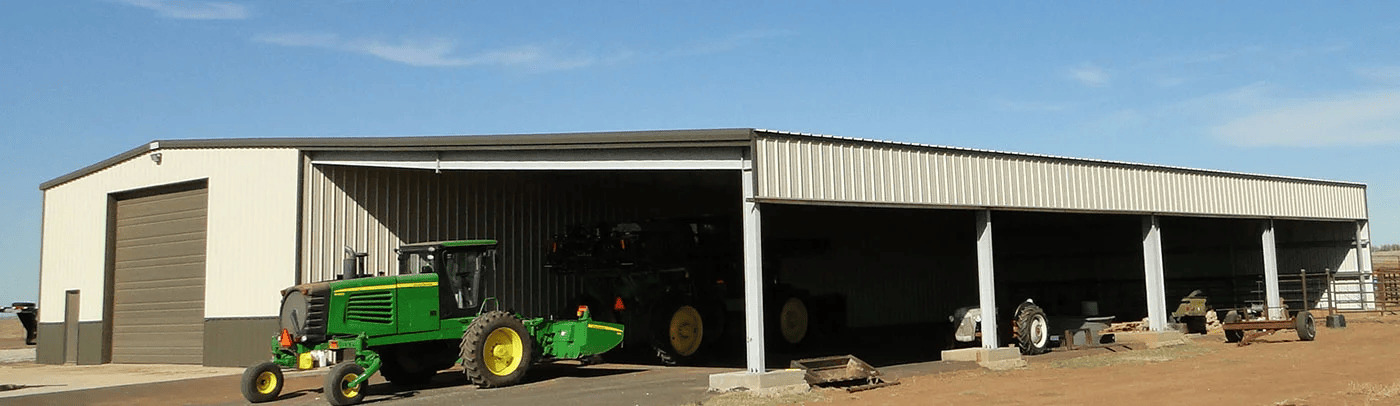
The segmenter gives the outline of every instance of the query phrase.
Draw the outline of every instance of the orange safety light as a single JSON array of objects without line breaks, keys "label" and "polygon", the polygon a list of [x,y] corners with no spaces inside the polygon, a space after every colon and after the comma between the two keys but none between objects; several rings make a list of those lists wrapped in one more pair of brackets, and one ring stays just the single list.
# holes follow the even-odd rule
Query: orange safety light
[{"label": "orange safety light", "polygon": [[292,339],[287,329],[282,329],[279,339],[279,343],[281,347],[286,348],[290,348],[292,345]]},{"label": "orange safety light", "polygon": [[626,308],[623,301],[621,297],[619,296],[620,297],[616,297],[615,302],[612,308],[616,311],[621,311],[626,310]]},{"label": "orange safety light", "polygon": [[552,242],[551,245],[551,252],[558,252],[558,243],[556,242]]},{"label": "orange safety light", "polygon": [[626,240],[624,239],[619,239],[620,247],[622,250],[626,250],[627,248]]},{"label": "orange safety light", "polygon": [[582,317],[584,313],[588,312],[589,310],[588,306],[586,305],[581,305],[577,307],[576,317]]}]

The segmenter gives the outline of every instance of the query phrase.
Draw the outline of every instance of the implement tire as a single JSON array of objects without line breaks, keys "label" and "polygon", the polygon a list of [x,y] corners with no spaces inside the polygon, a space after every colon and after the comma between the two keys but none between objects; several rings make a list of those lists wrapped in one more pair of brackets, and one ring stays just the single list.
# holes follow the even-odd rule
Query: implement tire
[{"label": "implement tire", "polygon": [[502,387],[512,385],[521,381],[532,363],[534,341],[521,321],[509,313],[501,311],[490,311],[474,319],[463,335],[460,347],[460,354],[465,372],[470,382],[484,388]]},{"label": "implement tire", "polygon": [[1037,305],[1027,302],[1017,307],[1013,329],[1013,338],[1023,355],[1035,355],[1044,353],[1049,351],[1049,323],[1044,311]]},{"label": "implement tire", "polygon": [[[1245,334],[1243,330],[1228,330],[1228,329],[1223,332],[1227,343],[1236,343],[1241,341]],[[1240,322],[1242,318],[1237,311],[1231,310],[1222,318],[1222,324],[1227,324]]]},{"label": "implement tire", "polygon": [[1307,311],[1300,311],[1295,318],[1295,329],[1300,340],[1305,341],[1313,341],[1316,336],[1316,330],[1313,316]]},{"label": "implement tire", "polygon": [[277,398],[284,386],[284,378],[280,366],[272,362],[262,362],[246,369],[243,373],[240,388],[245,399],[252,403],[258,403],[270,401]]}]

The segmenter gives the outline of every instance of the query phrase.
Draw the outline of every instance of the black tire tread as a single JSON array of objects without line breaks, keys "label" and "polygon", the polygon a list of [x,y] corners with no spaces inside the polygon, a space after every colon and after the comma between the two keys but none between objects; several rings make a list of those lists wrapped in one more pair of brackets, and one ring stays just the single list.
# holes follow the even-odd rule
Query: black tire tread
[{"label": "black tire tread", "polygon": [[326,376],[323,387],[325,399],[331,404],[337,406],[344,406],[356,404],[362,401],[369,386],[367,382],[362,384],[356,396],[351,398],[343,398],[339,389],[339,384],[346,375],[351,374],[364,374],[364,368],[355,363],[351,362],[346,362],[334,365]]},{"label": "black tire tread", "polygon": [[[473,320],[463,335],[460,347],[460,353],[465,373],[471,383],[483,388],[488,388],[508,386],[519,382],[531,365],[534,353],[533,340],[521,321],[509,313],[502,311],[489,311]],[[482,347],[489,333],[501,327],[508,327],[516,330],[522,340],[524,357],[519,368],[508,376],[494,376],[482,363]]]},{"label": "black tire tread", "polygon": [[[1030,303],[1026,303],[1017,307],[1016,313],[1015,326],[1013,333],[1014,340],[1023,355],[1035,355],[1044,353],[1049,351],[1048,345],[1050,340],[1046,339],[1046,345],[1041,347],[1034,347],[1033,342],[1034,338],[1027,334],[1022,334],[1023,331],[1028,331],[1033,321],[1037,315],[1046,321],[1046,328],[1049,329],[1048,320],[1044,311],[1037,305]],[[1050,334],[1047,330],[1044,334]]]},{"label": "black tire tread", "polygon": [[[279,396],[285,382],[280,366],[270,361],[266,361],[247,368],[243,373],[240,386],[242,394],[250,403],[259,403],[274,400]],[[277,383],[273,391],[269,394],[262,394],[257,392],[256,387],[256,381],[257,377],[266,371],[270,371],[277,377]]]}]

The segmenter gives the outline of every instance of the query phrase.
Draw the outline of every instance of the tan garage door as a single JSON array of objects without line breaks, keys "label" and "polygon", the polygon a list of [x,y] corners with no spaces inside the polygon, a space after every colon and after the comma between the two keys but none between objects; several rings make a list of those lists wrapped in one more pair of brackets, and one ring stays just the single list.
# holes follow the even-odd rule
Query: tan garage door
[{"label": "tan garage door", "polygon": [[207,207],[207,188],[200,187],[196,189],[149,195],[141,195],[116,201],[115,257],[112,326],[112,363],[147,363],[202,364]]}]

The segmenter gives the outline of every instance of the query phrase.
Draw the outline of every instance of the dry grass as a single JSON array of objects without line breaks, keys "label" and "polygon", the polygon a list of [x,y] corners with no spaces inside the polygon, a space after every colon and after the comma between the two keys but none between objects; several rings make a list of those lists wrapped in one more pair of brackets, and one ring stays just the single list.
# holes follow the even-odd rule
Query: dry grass
[{"label": "dry grass", "polygon": [[775,393],[730,392],[714,396],[702,402],[695,404],[697,406],[764,406],[787,405],[803,405],[816,402],[829,401],[832,390],[813,388],[809,390],[793,391]]},{"label": "dry grass", "polygon": [[1366,396],[1369,400],[1380,400],[1393,397],[1400,395],[1400,381],[1397,381],[1389,385],[1369,383],[1363,383],[1351,382],[1347,394],[1360,395]]},{"label": "dry grass", "polygon": [[1190,358],[1209,353],[1214,352],[1214,349],[1199,345],[1187,343],[1189,344],[1153,349],[1128,351],[1117,353],[1094,355],[1050,362],[1050,368],[1092,368],[1124,364],[1142,364]]}]

